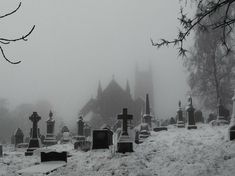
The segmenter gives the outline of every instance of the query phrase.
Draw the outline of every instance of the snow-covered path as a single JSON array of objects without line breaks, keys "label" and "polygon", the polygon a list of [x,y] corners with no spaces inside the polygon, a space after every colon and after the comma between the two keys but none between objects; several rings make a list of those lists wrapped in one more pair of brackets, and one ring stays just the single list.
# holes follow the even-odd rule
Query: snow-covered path
[{"label": "snow-covered path", "polygon": [[[202,125],[196,130],[192,130],[172,128],[167,131],[158,132],[158,133],[153,132],[151,137],[149,138],[143,143],[139,145],[135,145],[135,153],[129,153],[124,155],[115,153],[108,150],[100,150],[85,152],[71,150],[70,152],[73,156],[69,158],[67,166],[48,175],[53,176],[63,175],[72,176],[76,176],[80,175],[89,176],[108,176],[114,175],[118,176],[122,175],[135,176],[155,176],[202,176],[231,176],[235,174],[235,141],[232,142],[227,139],[227,126],[221,127],[211,127],[208,125]],[[8,157],[3,158],[11,163],[7,170],[7,175],[14,175],[16,170],[30,164],[29,159],[23,156],[10,157],[11,155]],[[31,160],[36,161],[38,157],[32,157]],[[22,162],[18,162],[20,158]],[[0,166],[0,169],[5,168]]]}]

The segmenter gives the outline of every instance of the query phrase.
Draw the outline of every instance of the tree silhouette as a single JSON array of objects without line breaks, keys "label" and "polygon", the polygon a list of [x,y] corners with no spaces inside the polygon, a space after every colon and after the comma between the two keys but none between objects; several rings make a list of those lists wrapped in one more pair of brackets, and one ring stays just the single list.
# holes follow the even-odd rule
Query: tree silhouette
[{"label": "tree silhouette", "polygon": [[[35,27],[35,26],[34,24],[30,31],[21,37],[11,39],[2,37],[0,37],[0,50],[2,55],[5,60],[11,64],[18,64],[22,61],[18,61],[14,62],[9,59],[8,58],[5,54],[3,47],[3,45],[7,45],[13,42],[22,41],[27,41],[27,37],[32,33]],[[0,15],[0,20],[17,12],[20,8],[22,3],[20,2],[17,8],[14,10],[6,14],[2,15]]]},{"label": "tree silhouette", "polygon": [[[193,18],[188,17],[188,15],[184,12],[184,8],[182,7],[181,6],[180,12],[180,16],[178,19],[182,28],[182,29],[179,30],[178,34],[174,39],[170,40],[162,39],[161,38],[159,42],[155,42],[151,38],[152,45],[158,47],[166,46],[171,45],[178,46],[179,51],[179,55],[185,56],[185,55],[187,51],[184,47],[184,42],[192,31],[196,28],[201,29],[199,30],[205,31],[209,29],[212,30],[223,29],[221,30],[222,34],[221,43],[225,48],[227,52],[228,53],[231,49],[232,48],[228,45],[227,40],[231,37],[230,34],[232,31],[234,27],[235,19],[235,8],[234,4],[235,0],[192,0],[193,3],[196,3],[197,9],[196,13]],[[221,14],[217,20],[212,23],[203,23],[204,19],[205,19],[209,18],[218,13],[219,12]],[[185,0],[185,4],[186,3],[190,0]]]}]

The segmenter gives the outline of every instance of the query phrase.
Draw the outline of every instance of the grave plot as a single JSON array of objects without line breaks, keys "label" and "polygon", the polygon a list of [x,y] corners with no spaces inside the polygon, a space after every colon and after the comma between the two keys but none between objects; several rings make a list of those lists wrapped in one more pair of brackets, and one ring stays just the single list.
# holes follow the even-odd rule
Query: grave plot
[{"label": "grave plot", "polygon": [[16,172],[20,175],[25,174],[49,174],[49,173],[54,171],[66,165],[67,161],[67,152],[60,152],[62,153],[56,152],[52,152],[44,153],[46,152],[41,152],[41,163],[37,165],[32,166],[18,171]]}]

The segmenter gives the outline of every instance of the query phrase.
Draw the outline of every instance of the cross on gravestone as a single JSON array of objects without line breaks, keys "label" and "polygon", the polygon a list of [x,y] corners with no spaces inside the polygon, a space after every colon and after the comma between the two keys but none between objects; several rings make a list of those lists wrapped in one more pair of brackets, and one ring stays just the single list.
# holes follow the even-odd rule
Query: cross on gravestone
[{"label": "cross on gravestone", "polygon": [[117,145],[117,152],[122,153],[129,152],[133,152],[133,143],[129,135],[128,134],[127,129],[128,131],[127,126],[128,119],[129,120],[133,119],[133,116],[127,113],[127,108],[123,108],[123,113],[119,115],[118,114],[118,119],[123,120],[123,128],[122,133],[118,140]]},{"label": "cross on gravestone", "polygon": [[37,113],[38,112],[33,112],[33,114],[29,117],[29,121],[30,120],[33,122],[32,133],[31,139],[30,139],[28,148],[26,152],[25,151],[25,156],[28,156],[33,155],[33,151],[38,148],[40,147],[40,141],[38,140],[41,140],[37,137],[39,137],[38,131],[39,133],[38,127],[38,123],[41,118]]},{"label": "cross on gravestone", "polygon": [[38,123],[41,118],[37,113],[38,112],[33,112],[33,114],[29,117],[29,121],[30,119],[33,123],[32,134],[32,138],[38,138]]},{"label": "cross on gravestone", "polygon": [[128,125],[127,127],[128,120],[132,120],[133,119],[133,115],[128,114],[127,112],[127,108],[123,108],[123,113],[118,115],[118,119],[123,121],[123,123],[122,128],[123,126],[122,132],[123,130],[122,135],[128,135]]}]

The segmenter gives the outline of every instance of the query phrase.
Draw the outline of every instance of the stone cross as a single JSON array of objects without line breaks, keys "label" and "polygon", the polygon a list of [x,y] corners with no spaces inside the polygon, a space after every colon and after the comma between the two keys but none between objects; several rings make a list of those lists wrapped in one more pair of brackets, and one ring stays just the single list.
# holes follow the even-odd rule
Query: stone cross
[{"label": "stone cross", "polygon": [[123,110],[122,114],[120,114],[118,115],[118,119],[123,121],[123,130],[122,135],[128,135],[127,128],[127,126],[128,120],[132,120],[133,119],[133,115],[128,114],[127,112],[127,108],[123,108]]},{"label": "stone cross", "polygon": [[32,134],[32,138],[38,138],[38,125],[37,127],[38,121],[42,118],[36,113],[38,112],[33,112],[33,114],[29,117],[29,121],[30,119],[33,123]]}]

